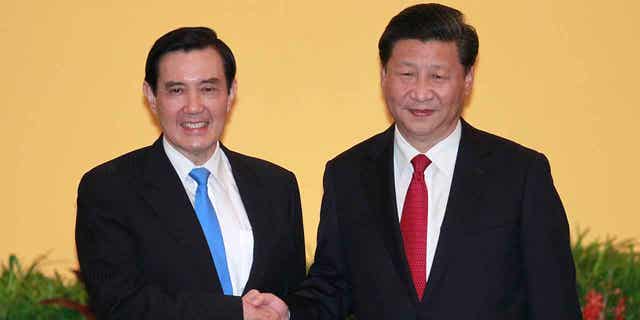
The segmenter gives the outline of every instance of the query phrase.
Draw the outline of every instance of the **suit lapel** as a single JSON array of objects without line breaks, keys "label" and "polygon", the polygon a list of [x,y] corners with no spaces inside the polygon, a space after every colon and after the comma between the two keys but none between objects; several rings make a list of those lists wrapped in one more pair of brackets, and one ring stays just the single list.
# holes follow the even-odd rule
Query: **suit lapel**
[{"label": "suit lapel", "polygon": [[486,163],[490,150],[482,138],[481,133],[462,119],[462,133],[449,195],[443,223],[440,230],[440,234],[435,256],[425,291],[424,302],[428,303],[440,285],[446,273],[447,266],[454,257],[457,246],[465,244],[460,243],[460,233],[466,217],[475,212],[474,205],[482,195],[482,191],[486,185],[485,179]]},{"label": "suit lapel", "polygon": [[264,213],[269,211],[269,200],[264,198],[264,186],[250,167],[246,165],[239,155],[220,144],[226,155],[230,163],[235,181],[243,204],[251,226],[254,239],[253,256],[253,261],[250,274],[245,287],[244,294],[251,288],[259,287],[262,278],[268,261],[268,248],[272,232],[269,228],[270,224],[269,215]]},{"label": "suit lapel", "polygon": [[202,257],[197,263],[212,273],[205,277],[211,279],[211,285],[215,286],[214,290],[222,291],[211,255],[205,238],[192,206],[181,182],[175,170],[167,157],[162,144],[162,138],[159,138],[152,146],[143,163],[141,185],[139,189],[141,195],[153,209],[156,216],[161,220],[167,231],[179,244],[189,247],[194,257]]},{"label": "suit lapel", "polygon": [[383,133],[377,143],[370,151],[367,163],[362,172],[362,179],[367,193],[367,197],[371,202],[371,210],[378,222],[378,225],[381,231],[379,235],[382,237],[387,251],[390,255],[397,272],[406,285],[406,289],[417,303],[417,297],[404,251],[397,210],[393,158],[394,128],[393,125]]}]

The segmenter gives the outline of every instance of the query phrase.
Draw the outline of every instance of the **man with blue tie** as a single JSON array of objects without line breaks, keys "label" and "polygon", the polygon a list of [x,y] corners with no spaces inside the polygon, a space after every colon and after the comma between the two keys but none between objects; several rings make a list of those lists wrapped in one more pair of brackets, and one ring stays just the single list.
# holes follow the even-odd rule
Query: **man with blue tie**
[{"label": "man with blue tie", "polygon": [[258,308],[249,302],[251,296],[261,291],[283,297],[305,277],[304,243],[299,192],[295,177],[291,172],[271,163],[231,151],[219,141],[236,94],[235,61],[232,51],[210,28],[177,28],[158,39],[148,53],[143,88],[145,97],[162,130],[162,134],[153,145],[133,151],[96,167],[83,176],[78,191],[76,241],[81,270],[90,298],[91,306],[99,319],[278,319],[287,315],[272,308]]}]

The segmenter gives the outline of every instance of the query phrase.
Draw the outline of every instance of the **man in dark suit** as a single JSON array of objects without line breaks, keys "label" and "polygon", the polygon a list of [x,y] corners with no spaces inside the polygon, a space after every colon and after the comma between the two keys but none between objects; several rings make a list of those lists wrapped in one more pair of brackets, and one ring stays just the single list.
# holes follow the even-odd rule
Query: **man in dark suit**
[{"label": "man in dark suit", "polygon": [[[406,8],[390,21],[379,42],[382,92],[395,124],[383,132],[351,148],[327,163],[324,178],[324,190],[315,260],[302,287],[286,299],[293,319],[342,319],[351,312],[361,320],[383,319],[580,319],[567,219],[551,177],[548,161],[542,154],[507,140],[476,129],[461,119],[462,107],[472,88],[478,39],[474,28],[465,23],[461,11],[438,4],[422,4]],[[274,298],[263,297],[263,302],[278,303]]]},{"label": "man in dark suit", "polygon": [[129,153],[96,167],[84,175],[79,185],[76,237],[79,262],[94,311],[99,319],[276,319],[286,315],[269,308],[255,308],[248,299],[263,290],[283,297],[305,277],[305,259],[299,190],[293,173],[271,163],[231,151],[222,145],[219,140],[236,93],[235,60],[230,49],[211,29],[199,27],[174,29],[156,41],[147,57],[144,94],[162,129],[162,136],[152,145]]}]

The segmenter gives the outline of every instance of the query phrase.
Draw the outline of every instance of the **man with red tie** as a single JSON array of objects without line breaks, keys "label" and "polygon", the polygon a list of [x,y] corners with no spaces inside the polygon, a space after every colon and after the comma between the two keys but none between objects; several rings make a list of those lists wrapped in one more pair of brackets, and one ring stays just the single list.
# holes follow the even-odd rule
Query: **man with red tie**
[{"label": "man with red tie", "polygon": [[563,319],[580,319],[567,218],[552,180],[548,161],[544,155],[513,142],[474,128],[461,118],[464,103],[472,90],[475,62],[479,44],[475,29],[466,23],[460,10],[437,4],[420,4],[405,9],[391,20],[379,41],[382,93],[395,123],[385,131],[349,149],[327,163],[324,178],[324,191],[315,260],[303,285],[287,299],[291,319],[342,319],[351,312],[359,319]]}]

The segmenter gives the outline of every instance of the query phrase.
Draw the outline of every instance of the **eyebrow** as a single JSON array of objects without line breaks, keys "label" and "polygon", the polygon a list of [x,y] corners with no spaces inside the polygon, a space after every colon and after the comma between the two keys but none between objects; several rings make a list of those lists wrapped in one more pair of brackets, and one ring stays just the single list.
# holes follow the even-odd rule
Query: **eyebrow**
[{"label": "eyebrow", "polygon": [[176,86],[184,85],[184,83],[183,82],[175,81],[168,81],[164,83],[164,87],[166,88],[170,88]]},{"label": "eyebrow", "polygon": [[[185,85],[185,83],[181,81],[168,81],[164,83],[164,87],[166,88],[170,88],[176,86],[181,86]],[[217,84],[221,82],[221,79],[215,77],[211,77],[213,78],[206,79],[199,82],[199,84]]]},{"label": "eyebrow", "polygon": [[400,65],[402,66],[413,67],[417,67],[417,64],[412,62],[406,61],[400,61]]},{"label": "eyebrow", "polygon": [[448,68],[448,66],[444,64],[435,64],[428,66],[428,69],[433,70],[443,70],[441,69],[447,70]]},{"label": "eyebrow", "polygon": [[[429,63],[426,67],[431,70],[436,69],[447,69],[448,66],[446,64],[440,63]],[[407,61],[400,61],[399,64],[403,66],[414,67],[418,67],[418,64],[413,62]]]},{"label": "eyebrow", "polygon": [[219,78],[213,77],[212,78],[206,79],[200,82],[202,84],[217,84],[223,81]]}]

